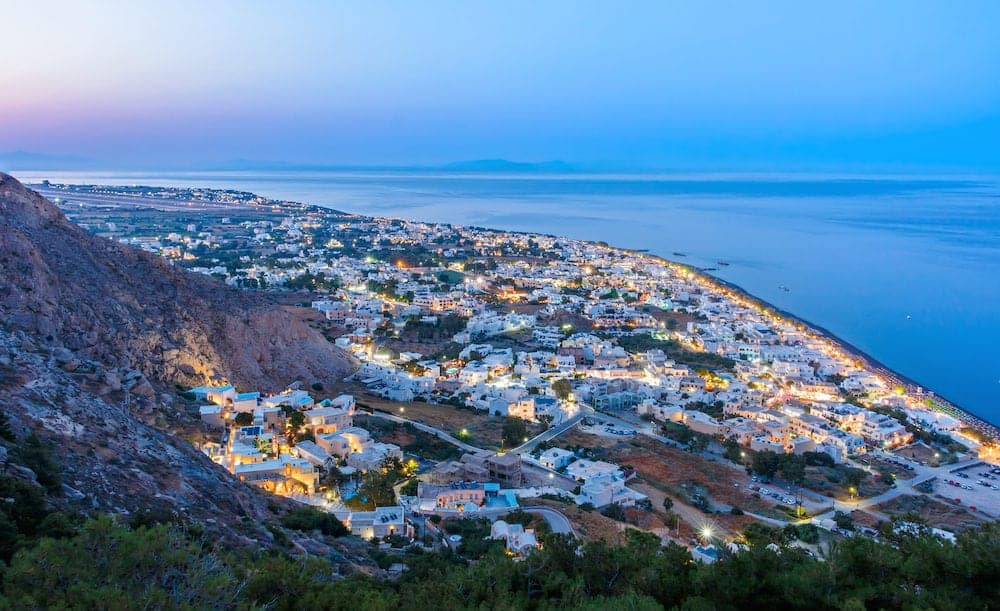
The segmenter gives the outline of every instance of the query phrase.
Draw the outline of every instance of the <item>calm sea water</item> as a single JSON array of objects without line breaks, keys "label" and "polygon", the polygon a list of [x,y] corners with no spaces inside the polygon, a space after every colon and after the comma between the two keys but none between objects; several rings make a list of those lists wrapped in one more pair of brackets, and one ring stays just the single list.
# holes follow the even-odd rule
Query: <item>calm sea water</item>
[{"label": "calm sea water", "polygon": [[784,309],[830,330],[898,371],[982,417],[1000,423],[1000,180],[993,178],[849,178],[786,176],[531,176],[374,172],[230,172],[140,174],[126,173],[21,172],[21,179],[100,184],[139,184],[233,188],[360,213],[565,235],[648,251],[703,267],[717,267],[715,274]]}]

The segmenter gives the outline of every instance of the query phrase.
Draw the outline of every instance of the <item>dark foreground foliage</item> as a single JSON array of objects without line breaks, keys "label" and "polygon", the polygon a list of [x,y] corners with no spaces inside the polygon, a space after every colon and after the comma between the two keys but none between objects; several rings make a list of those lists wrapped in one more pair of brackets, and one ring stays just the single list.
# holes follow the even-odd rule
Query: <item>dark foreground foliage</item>
[{"label": "dark foreground foliage", "polygon": [[399,558],[410,567],[397,581],[381,581],[359,574],[347,578],[335,575],[331,564],[319,558],[297,559],[280,554],[219,549],[199,531],[169,523],[130,528],[109,517],[99,517],[80,526],[73,535],[58,539],[43,538],[17,552],[3,576],[3,597],[0,608],[177,608],[368,609],[551,608],[602,609],[848,609],[909,608],[964,609],[989,608],[1000,600],[1000,529],[996,524],[960,535],[957,544],[944,543],[928,535],[902,535],[884,543],[858,537],[836,542],[826,560],[813,559],[797,548],[769,549],[762,544],[711,565],[696,564],[685,549],[675,546],[663,547],[649,534],[631,530],[626,545],[615,547],[600,542],[586,543],[578,553],[578,543],[561,535],[545,535],[544,549],[517,563],[493,548],[472,565],[454,552],[408,552]]}]

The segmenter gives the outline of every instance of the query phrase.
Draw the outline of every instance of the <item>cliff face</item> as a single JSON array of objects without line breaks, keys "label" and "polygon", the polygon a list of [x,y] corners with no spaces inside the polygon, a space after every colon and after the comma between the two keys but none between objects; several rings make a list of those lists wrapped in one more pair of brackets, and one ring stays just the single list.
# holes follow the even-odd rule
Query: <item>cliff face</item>
[{"label": "cliff face", "polygon": [[[281,501],[267,498],[237,481],[177,435],[204,436],[197,422],[197,406],[178,397],[174,385],[226,380],[243,389],[278,390],[294,381],[335,383],[354,370],[353,361],[295,315],[261,295],[238,291],[209,278],[176,269],[156,256],[92,235],[69,221],[53,204],[0,172],[0,406],[21,441],[34,432],[53,449],[64,486],[55,501],[74,508],[132,512],[146,509],[166,510],[217,526],[235,537],[265,541],[269,535],[259,525]],[[0,444],[0,471],[31,479],[32,475],[6,462],[6,441]]]},{"label": "cliff face", "polygon": [[[329,382],[343,378],[355,366],[349,357],[289,311],[261,296],[231,288],[207,277],[175,268],[158,256],[92,235],[68,220],[55,206],[8,175],[0,174],[0,318],[9,330],[24,330],[48,347],[62,347],[82,358],[94,359],[120,370],[138,370],[154,387],[228,380],[242,389],[279,390],[295,380]],[[149,393],[144,383],[136,390]]]}]

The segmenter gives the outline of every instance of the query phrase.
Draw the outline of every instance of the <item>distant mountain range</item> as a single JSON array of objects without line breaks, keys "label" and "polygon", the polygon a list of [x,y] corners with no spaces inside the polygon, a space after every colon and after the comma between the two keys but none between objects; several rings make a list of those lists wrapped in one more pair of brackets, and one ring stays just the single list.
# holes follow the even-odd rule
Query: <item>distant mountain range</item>
[{"label": "distant mountain range", "polygon": [[450,163],[438,168],[450,171],[467,172],[547,172],[556,173],[581,171],[578,166],[561,161],[529,162],[518,162],[501,159],[482,159]]},{"label": "distant mountain range", "polygon": [[365,165],[317,164],[239,159],[205,166],[197,169],[215,170],[324,171],[365,171],[460,172],[525,173],[559,173],[581,171],[579,166],[558,160],[538,162],[520,162],[497,158],[491,159],[468,160],[434,165]]},{"label": "distant mountain range", "polygon": [[520,162],[497,158],[461,161],[434,165],[359,165],[256,160],[240,158],[214,163],[186,164],[125,164],[106,162],[80,156],[47,154],[22,151],[0,152],[0,171],[60,170],[65,171],[82,170],[158,170],[203,171],[400,171],[423,172],[445,171],[451,172],[518,173],[563,173],[583,171],[580,166],[557,160],[537,162]]}]

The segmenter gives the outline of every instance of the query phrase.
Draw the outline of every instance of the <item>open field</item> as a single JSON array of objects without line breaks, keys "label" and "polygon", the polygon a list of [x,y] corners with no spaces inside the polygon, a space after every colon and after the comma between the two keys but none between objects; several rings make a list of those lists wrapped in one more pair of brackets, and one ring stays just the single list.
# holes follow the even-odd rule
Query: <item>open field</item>
[{"label": "open field", "polygon": [[972,514],[964,507],[954,505],[926,495],[903,495],[875,507],[881,512],[891,516],[905,516],[909,514],[915,514],[931,525],[953,531],[958,531],[981,524],[983,521]]},{"label": "open field", "polygon": [[403,452],[436,462],[457,459],[462,455],[462,450],[454,445],[431,434],[416,428],[408,424],[402,424],[370,416],[358,415],[355,419],[357,425],[369,431],[379,441],[398,445]]},{"label": "open field", "polygon": [[[499,448],[501,440],[504,418],[477,412],[467,408],[421,402],[402,402],[386,400],[367,393],[358,392],[355,388],[359,410],[364,411],[371,408],[422,423],[444,431],[471,445],[488,449]],[[533,436],[542,431],[541,425],[528,423],[529,436]]]},{"label": "open field", "polygon": [[625,540],[625,530],[631,526],[607,517],[601,514],[596,510],[586,511],[571,503],[547,499],[532,499],[532,504],[550,506],[557,509],[569,519],[583,541],[589,541],[602,540],[611,544],[622,544]]},{"label": "open field", "polygon": [[633,467],[639,476],[658,487],[680,491],[693,485],[704,487],[711,502],[735,506],[746,506],[751,498],[746,488],[751,480],[745,472],[722,463],[710,460],[647,438],[639,436],[611,451],[610,458],[624,467]]},{"label": "open field", "polygon": [[929,464],[935,457],[936,451],[932,448],[921,442],[917,442],[895,450],[892,453],[905,457],[910,458],[925,464]]},{"label": "open field", "polygon": [[915,478],[916,472],[912,471],[883,459],[873,458],[866,463],[873,468],[890,473],[898,480],[908,480]]},{"label": "open field", "polygon": [[[807,466],[805,472],[805,478],[802,484],[805,488],[833,498],[846,498],[852,495],[850,480],[848,475],[853,467],[845,464],[840,464],[833,466]],[[853,493],[857,498],[868,498],[876,496],[890,489],[892,482],[884,481],[878,476],[860,469],[855,469],[861,472],[861,481]]]}]

